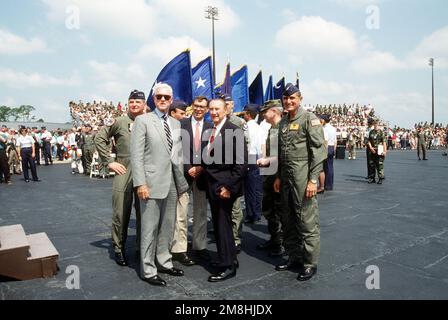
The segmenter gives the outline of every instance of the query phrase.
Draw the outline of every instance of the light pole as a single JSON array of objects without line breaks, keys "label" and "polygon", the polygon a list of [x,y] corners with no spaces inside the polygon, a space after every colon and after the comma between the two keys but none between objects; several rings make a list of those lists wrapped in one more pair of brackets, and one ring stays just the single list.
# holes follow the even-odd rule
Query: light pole
[{"label": "light pole", "polygon": [[215,45],[214,26],[214,21],[216,20],[220,20],[218,19],[219,13],[219,9],[215,7],[209,6],[205,9],[206,14],[205,18],[210,19],[211,19],[212,23],[212,44],[213,64],[213,75],[215,83],[216,81],[216,74],[215,55]]},{"label": "light pole", "polygon": [[433,127],[435,125],[434,114],[434,58],[430,58],[429,61],[429,66],[431,66],[432,70],[432,123]]}]

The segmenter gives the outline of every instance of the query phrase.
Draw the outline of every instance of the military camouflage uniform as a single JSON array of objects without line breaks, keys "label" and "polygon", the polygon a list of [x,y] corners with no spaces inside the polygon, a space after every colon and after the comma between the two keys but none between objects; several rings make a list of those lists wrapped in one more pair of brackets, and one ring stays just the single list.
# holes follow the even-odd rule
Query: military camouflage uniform
[{"label": "military camouflage uniform", "polygon": [[285,116],[281,121],[279,127],[279,175],[281,182],[282,223],[284,235],[284,245],[291,263],[303,263],[304,267],[317,267],[320,250],[320,235],[318,202],[316,196],[306,198],[306,187],[310,180],[318,180],[320,173],[323,169],[323,162],[327,156],[327,149],[325,145],[323,129],[319,119],[313,114],[300,107],[295,117],[291,119],[289,115]]},{"label": "military camouflage uniform", "polygon": [[369,134],[368,140],[371,146],[377,152],[374,154],[370,152],[369,165],[370,169],[369,178],[374,180],[376,171],[379,179],[384,179],[384,155],[378,155],[378,147],[380,144],[384,144],[385,140],[384,134],[382,130],[378,130],[372,129]]},{"label": "military camouflage uniform", "polygon": [[115,252],[124,252],[125,244],[127,237],[128,227],[132,209],[133,196],[136,211],[137,229],[137,244],[139,243],[140,237],[140,203],[136,193],[133,187],[132,175],[130,161],[130,140],[132,127],[134,120],[128,115],[116,118],[113,124],[109,126],[105,126],[96,134],[95,141],[96,145],[101,161],[107,165],[115,160],[110,156],[110,139],[114,137],[117,153],[115,161],[125,166],[126,168],[126,173],[122,175],[115,174],[113,185],[113,189],[112,204],[113,208],[112,229],[112,239]]},{"label": "military camouflage uniform", "polygon": [[84,139],[84,149],[83,149],[86,165],[86,174],[90,176],[92,162],[94,153],[95,153],[95,144],[94,140],[95,136],[90,132],[84,136],[85,141]]}]

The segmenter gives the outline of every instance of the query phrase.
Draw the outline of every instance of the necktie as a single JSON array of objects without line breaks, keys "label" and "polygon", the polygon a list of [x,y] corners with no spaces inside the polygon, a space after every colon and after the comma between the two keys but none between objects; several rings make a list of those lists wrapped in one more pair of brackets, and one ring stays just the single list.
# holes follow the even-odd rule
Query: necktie
[{"label": "necktie", "polygon": [[169,151],[171,152],[173,144],[173,139],[172,141],[171,132],[168,123],[167,115],[166,114],[162,117],[164,121],[164,128],[167,140],[167,142],[169,147]]},{"label": "necktie", "polygon": [[198,152],[200,150],[201,140],[200,127],[200,123],[198,122],[196,122],[196,124],[194,140],[195,151]]},{"label": "necktie", "polygon": [[217,129],[216,126],[214,126],[209,140],[208,150],[210,153],[213,148],[213,146],[212,146],[215,139],[216,129]]}]

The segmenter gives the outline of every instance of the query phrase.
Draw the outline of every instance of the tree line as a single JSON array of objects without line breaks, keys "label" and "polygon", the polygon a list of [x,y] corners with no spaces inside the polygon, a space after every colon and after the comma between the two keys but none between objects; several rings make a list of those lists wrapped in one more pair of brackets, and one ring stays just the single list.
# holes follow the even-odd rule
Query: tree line
[{"label": "tree line", "polygon": [[40,122],[44,122],[44,120],[42,119],[37,119],[36,121],[36,117],[31,113],[36,110],[33,106],[29,105],[22,105],[19,107],[12,107],[6,106],[2,105],[4,106],[0,106],[0,122],[17,121],[29,122],[33,121]]}]

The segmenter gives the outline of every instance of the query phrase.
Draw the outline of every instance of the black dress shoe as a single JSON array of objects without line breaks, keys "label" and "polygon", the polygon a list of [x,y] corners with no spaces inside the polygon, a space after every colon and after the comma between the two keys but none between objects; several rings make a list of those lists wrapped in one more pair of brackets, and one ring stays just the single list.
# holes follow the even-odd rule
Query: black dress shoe
[{"label": "black dress shoe", "polygon": [[41,180],[39,179],[33,179],[34,182],[41,182]]},{"label": "black dress shoe", "polygon": [[310,279],[316,274],[317,270],[317,268],[313,267],[306,267],[308,268],[304,268],[299,274],[297,278],[298,281],[306,281]]},{"label": "black dress shoe", "polygon": [[199,258],[205,261],[210,261],[211,259],[210,255],[207,250],[208,249],[204,249],[202,250],[197,250],[195,251],[195,255]]},{"label": "black dress shoe", "polygon": [[184,275],[184,271],[180,269],[174,268],[174,267],[170,269],[160,268],[159,267],[158,272],[168,274],[172,276],[182,276]]},{"label": "black dress shoe", "polygon": [[159,286],[166,286],[166,281],[165,281],[160,277],[157,275],[152,277],[143,279],[143,281],[144,281],[152,285]]},{"label": "black dress shoe", "polygon": [[276,266],[275,269],[277,271],[282,271],[295,270],[299,270],[303,268],[303,267],[302,263],[296,262],[289,262],[289,261],[285,264],[281,264]]},{"label": "black dress shoe", "polygon": [[28,179],[26,179],[25,182],[28,183],[31,181]]},{"label": "black dress shoe", "polygon": [[123,266],[128,266],[128,263],[126,258],[124,254],[120,252],[116,252],[115,255],[115,261],[118,265]]},{"label": "black dress shoe", "polygon": [[212,274],[208,279],[209,282],[215,282],[224,281],[228,279],[232,278],[236,276],[236,268],[234,265],[234,267],[226,269],[227,270],[214,274]]},{"label": "black dress shoe", "polygon": [[370,178],[368,182],[368,184],[372,184],[376,182],[374,178]]},{"label": "black dress shoe", "polygon": [[191,266],[195,264],[195,262],[191,259],[190,259],[186,253],[173,253],[172,255],[172,259],[175,261],[177,261],[186,266]]}]

